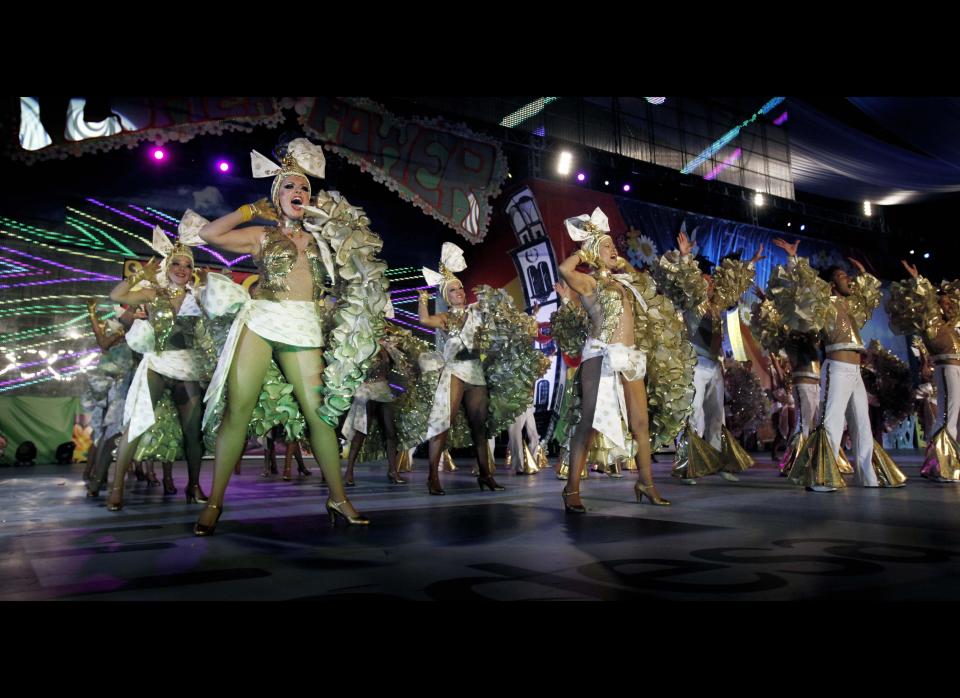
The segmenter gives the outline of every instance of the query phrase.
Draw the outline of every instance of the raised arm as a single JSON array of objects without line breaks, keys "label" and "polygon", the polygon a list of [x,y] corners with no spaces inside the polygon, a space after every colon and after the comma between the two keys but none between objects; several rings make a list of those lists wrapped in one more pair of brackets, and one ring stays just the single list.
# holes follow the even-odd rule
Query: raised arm
[{"label": "raised arm", "polygon": [[135,306],[153,300],[156,296],[156,290],[150,287],[142,289],[132,290],[142,280],[146,280],[156,284],[156,276],[160,269],[160,265],[155,258],[151,258],[138,273],[132,275],[123,280],[112,289],[110,297],[114,302]]},{"label": "raised arm", "polygon": [[576,271],[576,267],[582,262],[590,264],[589,258],[585,251],[581,249],[575,252],[560,264],[559,271],[562,278],[573,291],[583,296],[589,296],[593,294],[596,288],[596,281],[589,275]]},{"label": "raised arm", "polygon": [[96,312],[96,308],[98,303],[98,299],[92,298],[87,301],[88,312],[97,343],[103,352],[108,350],[122,341],[125,333],[122,331],[114,333],[109,333],[105,323],[101,322]]},{"label": "raised arm", "polygon": [[210,244],[231,252],[242,254],[256,254],[259,250],[259,245],[266,231],[264,226],[250,226],[242,228],[237,227],[251,220],[255,217],[265,217],[265,210],[266,198],[252,204],[247,204],[228,214],[208,223],[200,229],[199,235],[202,239]]},{"label": "raised arm", "polygon": [[579,295],[573,292],[562,280],[554,284],[554,287],[561,301],[562,306],[571,303],[577,306],[581,305]]},{"label": "raised arm", "polygon": [[916,279],[920,276],[916,265],[910,265],[905,259],[900,259],[902,264],[912,278]]},{"label": "raised arm", "polygon": [[432,316],[428,310],[428,303],[429,293],[422,289],[419,293],[418,314],[421,323],[427,327],[445,329],[446,327],[446,313],[439,313]]}]

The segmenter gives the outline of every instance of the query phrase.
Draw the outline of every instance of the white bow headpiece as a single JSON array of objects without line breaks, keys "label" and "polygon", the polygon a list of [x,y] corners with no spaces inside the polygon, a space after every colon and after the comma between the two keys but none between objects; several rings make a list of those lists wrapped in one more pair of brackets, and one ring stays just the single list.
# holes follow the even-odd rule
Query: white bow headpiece
[{"label": "white bow headpiece", "polygon": [[[321,146],[314,144],[306,138],[299,138],[290,142],[287,147],[287,157],[293,160],[293,164],[306,173],[321,179],[325,177],[325,157]],[[286,162],[283,167],[275,163],[265,156],[254,150],[251,153],[251,163],[253,178],[273,177],[289,169]]]},{"label": "white bow headpiece", "polygon": [[579,216],[566,219],[564,223],[569,235],[574,241],[583,242],[609,233],[609,225],[607,217],[598,206],[591,215],[583,214]]},{"label": "white bow headpiece", "polygon": [[454,273],[466,269],[467,265],[464,258],[463,250],[453,243],[445,242],[442,247],[439,273],[426,267],[422,267],[422,272],[427,284],[438,286],[441,296],[445,298],[445,288],[452,280],[456,280]]}]

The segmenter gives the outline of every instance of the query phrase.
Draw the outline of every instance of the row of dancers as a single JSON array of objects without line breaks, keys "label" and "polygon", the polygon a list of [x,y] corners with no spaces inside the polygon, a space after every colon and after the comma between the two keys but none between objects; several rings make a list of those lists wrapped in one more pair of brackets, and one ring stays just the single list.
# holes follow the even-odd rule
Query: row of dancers
[{"label": "row of dancers", "polygon": [[[111,299],[130,308],[146,306],[146,317],[133,318],[123,340],[143,357],[128,383],[111,381],[101,435],[122,426],[107,506],[112,512],[123,508],[124,477],[132,461],[150,455],[142,444],[169,444],[174,427],[188,465],[187,501],[205,504],[193,532],[211,536],[222,514],[226,490],[248,439],[281,425],[288,443],[306,437],[329,488],[326,512],[357,526],[370,523],[346,497],[365,436],[377,422],[390,483],[402,484],[399,453],[428,441],[428,492],[444,495],[439,468],[446,448],[472,442],[477,451],[479,490],[503,491],[494,477],[488,435],[521,422],[532,404],[532,387],[547,363],[535,346],[536,320],[514,307],[505,291],[479,286],[472,304],[456,274],[467,267],[462,249],[445,242],[438,270],[422,269],[446,307],[430,311],[428,293],[419,294],[419,320],[443,339],[436,349],[391,323],[384,263],[377,256],[383,246],[364,212],[333,190],[313,193],[309,176],[323,177],[323,150],[301,137],[280,148],[281,165],[252,152],[253,176],[272,178],[270,196],[209,222],[190,210],[182,217],[175,245],[155,230],[153,246],[161,254],[113,288]],[[636,499],[667,506],[651,476],[651,450],[676,440],[674,475],[687,484],[717,473],[732,480],[754,462],[724,426],[722,356],[723,316],[751,287],[762,244],[748,262],[730,256],[716,265],[695,256],[686,235],[648,271],[634,269],[616,250],[605,214],[600,209],[565,221],[566,231],[580,247],[560,264],[564,299],[552,322],[563,351],[581,362],[563,397],[553,436],[565,445],[567,481],[561,495],[566,512],[584,514],[580,485],[589,451],[628,453],[637,468]],[[816,273],[797,252],[798,243],[775,240],[791,261],[776,269],[751,319],[765,348],[788,355],[798,409],[798,431],[787,470],[790,480],[818,492],[846,486],[837,466],[845,421],[851,430],[857,483],[865,487],[899,487],[906,478],[872,438],[860,365],[864,347],[858,332],[880,302],[879,283],[855,259],[856,279],[839,267]],[[894,285],[888,307],[896,332],[920,334],[934,356],[943,408],[923,474],[938,481],[957,481],[956,425],[960,408],[960,339],[956,327],[957,289],[946,283],[938,294],[912,267],[910,280]],[[258,279],[254,294],[220,273],[195,274],[192,246],[205,243],[254,258]],[[205,441],[215,456],[211,494],[200,489],[199,474]],[[122,373],[116,343],[105,342],[99,371]],[[100,454],[87,493],[98,494],[109,455]],[[351,445],[346,479],[341,474],[338,426]],[[405,392],[395,398],[387,376],[400,376]],[[827,360],[817,363],[822,342]]]}]

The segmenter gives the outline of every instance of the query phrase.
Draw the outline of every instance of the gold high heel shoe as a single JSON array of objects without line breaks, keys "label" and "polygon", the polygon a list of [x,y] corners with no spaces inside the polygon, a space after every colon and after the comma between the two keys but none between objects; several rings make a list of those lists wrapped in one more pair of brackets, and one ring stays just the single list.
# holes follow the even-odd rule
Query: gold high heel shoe
[{"label": "gold high heel shoe", "polygon": [[644,485],[638,481],[634,486],[635,493],[638,503],[640,503],[644,495],[649,499],[652,504],[660,506],[667,506],[671,505],[671,502],[661,497],[653,484],[649,485]]},{"label": "gold high heel shoe", "polygon": [[[108,511],[118,511],[122,509],[124,504],[121,495],[121,499],[119,503],[113,503],[108,500],[106,507]],[[119,486],[120,487],[115,486],[111,488],[111,494],[118,491],[122,493],[123,491],[123,485]]]},{"label": "gold high heel shoe", "polygon": [[208,497],[203,493],[199,483],[194,485],[189,485],[186,489],[186,503],[190,504],[195,503],[208,503]]},{"label": "gold high heel shoe", "polygon": [[366,517],[359,514],[355,516],[348,515],[340,508],[349,502],[346,499],[341,502],[334,502],[331,497],[326,502],[326,508],[330,518],[331,525],[335,525],[337,515],[342,517],[351,525],[370,525],[370,520]]},{"label": "gold high heel shoe", "polygon": [[213,535],[222,513],[222,505],[220,506],[208,503],[206,508],[216,510],[217,514],[214,524],[208,525],[201,524],[198,520],[194,527],[194,535],[199,537]]},{"label": "gold high heel shoe", "polygon": [[579,491],[569,492],[565,488],[561,491],[561,495],[566,513],[586,514],[586,508],[582,505],[569,505],[567,502],[567,497],[577,495],[579,495]]}]

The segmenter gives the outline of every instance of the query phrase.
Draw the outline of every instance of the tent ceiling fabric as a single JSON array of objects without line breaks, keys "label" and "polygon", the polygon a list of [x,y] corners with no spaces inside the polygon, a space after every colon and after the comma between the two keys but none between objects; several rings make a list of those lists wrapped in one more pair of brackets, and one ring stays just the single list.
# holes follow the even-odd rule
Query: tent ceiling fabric
[{"label": "tent ceiling fabric", "polygon": [[885,142],[829,116],[797,98],[789,98],[791,168],[796,189],[818,195],[855,201],[868,200],[883,205],[917,202],[935,195],[960,191],[960,98],[849,98],[851,102],[877,123],[928,155],[915,153]]}]

